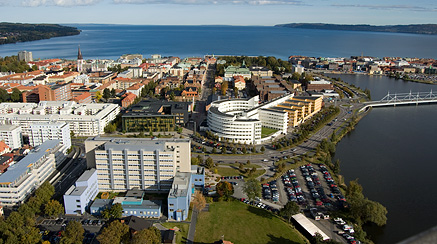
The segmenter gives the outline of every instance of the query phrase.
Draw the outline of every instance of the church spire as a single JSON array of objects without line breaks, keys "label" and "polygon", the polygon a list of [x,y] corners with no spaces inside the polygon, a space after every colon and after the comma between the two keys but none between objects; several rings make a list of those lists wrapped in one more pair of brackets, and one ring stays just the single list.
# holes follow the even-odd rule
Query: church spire
[{"label": "church spire", "polygon": [[78,55],[77,59],[80,60],[82,60],[83,59],[82,54],[80,49],[80,45],[79,44],[78,51]]}]

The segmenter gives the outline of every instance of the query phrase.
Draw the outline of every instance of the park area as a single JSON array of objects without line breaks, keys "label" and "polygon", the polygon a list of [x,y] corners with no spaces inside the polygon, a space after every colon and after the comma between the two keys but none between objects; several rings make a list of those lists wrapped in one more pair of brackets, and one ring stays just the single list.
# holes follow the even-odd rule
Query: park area
[{"label": "park area", "polygon": [[240,244],[263,244],[270,243],[268,244],[279,243],[283,244],[306,243],[302,235],[290,225],[280,219],[275,215],[268,211],[251,206],[235,200],[228,202],[217,202],[210,204],[209,212],[202,212],[198,215],[194,243],[213,243],[219,240],[224,236],[225,240]]}]

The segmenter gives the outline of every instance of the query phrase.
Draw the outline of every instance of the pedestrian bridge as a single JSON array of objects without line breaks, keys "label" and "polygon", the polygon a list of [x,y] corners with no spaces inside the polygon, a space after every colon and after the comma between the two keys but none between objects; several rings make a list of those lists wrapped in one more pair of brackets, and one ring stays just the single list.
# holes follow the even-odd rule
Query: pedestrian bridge
[{"label": "pedestrian bridge", "polygon": [[363,103],[364,107],[359,110],[363,111],[370,107],[394,106],[399,105],[409,105],[413,104],[418,105],[422,104],[437,103],[437,93],[433,93],[432,90],[429,92],[420,92],[414,93],[410,91],[409,93],[398,93],[392,94],[388,93],[385,97],[378,101],[371,101]]}]

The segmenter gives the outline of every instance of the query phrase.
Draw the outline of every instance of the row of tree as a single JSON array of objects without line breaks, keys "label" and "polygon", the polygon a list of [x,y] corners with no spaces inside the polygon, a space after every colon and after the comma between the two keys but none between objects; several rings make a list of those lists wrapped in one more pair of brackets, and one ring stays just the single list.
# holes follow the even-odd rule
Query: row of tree
[{"label": "row of tree", "polygon": [[10,94],[5,90],[0,88],[0,102],[22,102],[22,93],[18,88],[14,88],[12,89],[12,93]]},{"label": "row of tree", "polygon": [[36,226],[36,216],[42,214],[53,217],[63,213],[63,206],[57,201],[51,199],[55,192],[54,187],[48,182],[44,182],[35,192],[33,196],[25,203],[20,206],[17,211],[13,211],[6,219],[0,219],[0,243],[41,243],[41,235],[39,234],[39,230]]},{"label": "row of tree", "polygon": [[31,67],[24,61],[19,61],[17,56],[7,56],[3,58],[0,57],[0,72],[9,72],[22,73],[27,71],[31,71],[38,70],[36,66]]},{"label": "row of tree", "polygon": [[254,65],[266,67],[271,70],[276,74],[280,74],[282,72],[288,73],[291,72],[292,65],[288,61],[282,60],[272,56],[265,57],[265,56],[252,57],[242,56],[225,56],[218,59],[227,61],[223,64],[218,63],[216,67],[218,76],[224,76],[224,69],[230,65],[235,66],[241,66],[244,62],[247,67]]}]

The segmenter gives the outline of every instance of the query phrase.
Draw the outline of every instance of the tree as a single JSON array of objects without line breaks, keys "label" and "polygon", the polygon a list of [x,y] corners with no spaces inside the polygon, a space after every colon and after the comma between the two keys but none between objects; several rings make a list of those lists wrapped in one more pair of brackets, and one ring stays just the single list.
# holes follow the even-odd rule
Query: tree
[{"label": "tree", "polygon": [[60,242],[62,244],[81,244],[83,241],[84,229],[79,221],[70,221],[67,225],[65,231],[62,232],[62,236]]},{"label": "tree", "polygon": [[197,156],[198,164],[203,164],[203,160],[201,156],[199,155]]},{"label": "tree", "polygon": [[110,98],[111,94],[110,90],[107,88],[106,87],[103,91],[103,98],[107,99]]},{"label": "tree", "polygon": [[260,149],[260,150],[263,154],[265,151],[265,147],[263,145]]},{"label": "tree", "polygon": [[198,158],[194,157],[192,157],[191,160],[191,165],[198,165],[199,163]]},{"label": "tree", "polygon": [[237,153],[237,149],[235,148],[236,147],[232,148],[232,153],[235,154]]},{"label": "tree", "polygon": [[203,195],[200,191],[196,191],[194,195],[193,202],[192,200],[193,206],[195,211],[199,212],[203,209],[204,209],[206,205],[206,201],[204,196]]},{"label": "tree", "polygon": [[45,203],[44,211],[45,215],[52,217],[58,216],[59,214],[63,213],[64,208],[60,202],[56,200],[50,200],[46,205]]},{"label": "tree", "polygon": [[227,151],[225,146],[224,145],[221,149],[222,154],[226,154]]},{"label": "tree", "polygon": [[216,154],[217,152],[216,148],[214,146],[212,149],[212,154]]},{"label": "tree", "polygon": [[334,164],[333,171],[335,174],[339,174],[340,172],[340,160],[338,159],[336,160],[335,160]]},{"label": "tree", "polygon": [[115,97],[116,96],[116,92],[114,88],[112,88],[110,92],[111,97]]},{"label": "tree", "polygon": [[251,163],[251,161],[249,160],[247,160],[246,165],[248,165],[248,167]]},{"label": "tree", "polygon": [[212,158],[210,157],[209,156],[205,162],[205,167],[208,169],[214,168],[215,164],[214,166],[214,162]]},{"label": "tree", "polygon": [[300,80],[300,74],[296,72],[294,72],[291,77],[292,80]]},{"label": "tree", "polygon": [[102,244],[109,244],[120,243],[122,242],[127,243],[129,238],[129,227],[125,224],[124,224],[117,220],[115,220],[102,230],[101,234],[97,237],[97,240]]},{"label": "tree", "polygon": [[101,92],[100,91],[96,91],[95,96],[96,101],[99,102],[101,100],[102,96]]},{"label": "tree", "polygon": [[244,170],[244,166],[243,163],[239,163],[239,170],[242,171]]},{"label": "tree", "polygon": [[119,203],[117,203],[113,205],[109,208],[106,208],[102,213],[102,217],[106,219],[116,219],[121,218],[123,210],[123,208],[121,204]]},{"label": "tree", "polygon": [[112,133],[116,131],[117,127],[115,123],[110,123],[106,125],[104,129],[104,132],[107,133]]},{"label": "tree", "polygon": [[258,180],[254,178],[251,178],[247,180],[245,186],[243,187],[243,191],[245,192],[249,199],[249,200],[253,200],[257,197],[261,197],[261,185],[259,181]]},{"label": "tree", "polygon": [[160,244],[161,242],[161,234],[159,230],[155,227],[150,227],[150,228],[139,231],[132,237],[131,244]]},{"label": "tree", "polygon": [[17,88],[13,88],[12,91],[11,98],[13,102],[20,102],[22,99],[22,95],[21,91]]},{"label": "tree", "polygon": [[288,201],[286,205],[280,210],[280,214],[283,216],[286,216],[289,223],[290,223],[292,216],[298,213],[300,209],[296,202],[292,201]]},{"label": "tree", "polygon": [[234,192],[233,185],[226,181],[220,181],[216,186],[216,190],[219,196],[225,200],[227,200],[232,196]]}]

